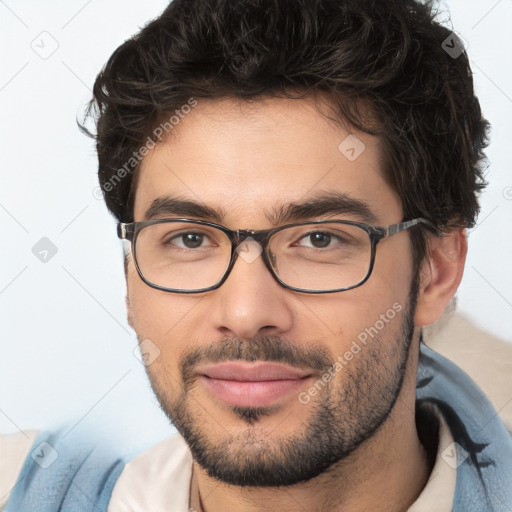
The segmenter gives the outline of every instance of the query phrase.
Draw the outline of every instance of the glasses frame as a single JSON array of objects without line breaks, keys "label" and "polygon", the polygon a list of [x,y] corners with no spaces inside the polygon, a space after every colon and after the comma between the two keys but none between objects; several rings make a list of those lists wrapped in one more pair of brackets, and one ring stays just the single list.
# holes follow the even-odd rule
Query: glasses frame
[{"label": "glasses frame", "polygon": [[[157,219],[127,223],[117,223],[117,234],[120,239],[129,241],[132,245],[132,250],[135,266],[140,277],[144,283],[155,289],[167,292],[188,294],[208,292],[219,288],[227,280],[239,255],[238,248],[246,239],[250,237],[261,245],[264,264],[277,282],[286,289],[307,294],[316,294],[335,293],[350,290],[361,286],[368,280],[372,273],[375,261],[377,244],[382,240],[420,224],[424,224],[437,235],[438,231],[432,223],[423,218],[419,218],[382,227],[373,226],[369,224],[345,220],[327,220],[307,221],[289,224],[266,230],[253,230],[247,229],[231,230],[221,225],[205,221],[185,218],[172,218],[168,219]],[[357,283],[348,287],[325,290],[308,290],[291,286],[283,282],[272,267],[271,256],[268,250],[269,241],[273,235],[285,229],[305,225],[316,225],[331,224],[334,223],[355,226],[368,233],[371,245],[371,255],[368,270],[364,278]],[[168,288],[153,283],[146,278],[138,264],[137,255],[137,241],[138,235],[145,227],[158,224],[174,222],[196,224],[215,228],[226,234],[231,243],[231,255],[229,264],[221,279],[215,285],[205,288],[189,290]]]}]

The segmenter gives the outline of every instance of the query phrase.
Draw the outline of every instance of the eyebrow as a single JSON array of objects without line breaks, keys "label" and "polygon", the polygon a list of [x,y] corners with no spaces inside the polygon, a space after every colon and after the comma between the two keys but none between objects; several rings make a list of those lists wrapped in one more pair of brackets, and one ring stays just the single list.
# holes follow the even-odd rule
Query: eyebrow
[{"label": "eyebrow", "polygon": [[[267,219],[276,226],[292,222],[298,222],[320,217],[340,215],[349,215],[362,222],[374,224],[378,221],[376,215],[367,203],[359,199],[353,198],[344,193],[328,192],[315,195],[302,202],[294,202],[279,206],[266,213]],[[163,218],[170,215],[189,218],[190,217],[218,223],[222,223],[226,216],[226,210],[213,208],[192,200],[178,197],[162,196],[154,200],[144,215],[147,220],[157,217]]]},{"label": "eyebrow", "polygon": [[326,193],[322,193],[307,199],[307,201],[299,203],[291,203],[281,206],[273,211],[271,215],[266,215],[275,225],[291,222],[298,222],[313,218],[340,215],[349,215],[369,224],[375,224],[377,221],[377,217],[368,204],[362,200],[351,197],[346,194],[338,192],[330,192]]},{"label": "eyebrow", "polygon": [[222,222],[225,216],[225,212],[221,210],[217,210],[200,203],[186,199],[168,196],[164,196],[155,199],[145,213],[145,218],[149,220],[156,217],[162,217],[166,215],[177,215],[183,217],[191,217],[218,222]]}]

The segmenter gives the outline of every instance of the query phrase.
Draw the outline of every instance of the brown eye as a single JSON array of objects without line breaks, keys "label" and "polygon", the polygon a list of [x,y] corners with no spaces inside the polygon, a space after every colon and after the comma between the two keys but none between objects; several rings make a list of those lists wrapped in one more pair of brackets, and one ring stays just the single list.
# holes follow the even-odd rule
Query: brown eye
[{"label": "brown eye", "polygon": [[188,234],[180,235],[180,237],[184,246],[190,249],[193,249],[201,246],[204,240],[204,235],[195,233],[186,233]]},{"label": "brown eye", "polygon": [[323,248],[328,247],[331,241],[331,235],[327,233],[320,232],[316,232],[309,235],[310,242],[314,248]]}]

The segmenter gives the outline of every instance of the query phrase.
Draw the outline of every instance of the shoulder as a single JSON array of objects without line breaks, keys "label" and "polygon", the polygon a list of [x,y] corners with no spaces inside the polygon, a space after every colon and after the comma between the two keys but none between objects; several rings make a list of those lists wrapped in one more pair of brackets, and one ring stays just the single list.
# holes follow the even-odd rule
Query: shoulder
[{"label": "shoulder", "polygon": [[25,443],[24,450],[13,448],[17,453],[16,459],[18,469],[15,483],[10,492],[4,512],[14,512],[29,510],[33,512],[52,512],[56,510],[64,512],[85,512],[95,510],[105,510],[113,488],[125,463],[106,442],[90,434],[71,430],[67,431],[41,432]]},{"label": "shoulder", "polygon": [[453,362],[465,372],[478,386],[482,390],[499,414],[508,431],[512,433],[512,344],[491,334],[478,326],[463,314],[451,311],[447,311],[437,323],[424,329],[423,333],[425,344]]},{"label": "shoulder", "polygon": [[424,342],[421,346],[416,395],[419,403],[434,403],[439,408],[449,427],[454,440],[452,444],[442,448],[447,457],[456,460],[457,474],[457,483],[453,510],[500,510],[506,504],[512,507],[512,440],[510,434],[511,427],[512,379],[510,364],[512,360],[512,350],[508,343],[484,331],[463,315],[453,314],[441,319],[440,323],[424,330]]}]

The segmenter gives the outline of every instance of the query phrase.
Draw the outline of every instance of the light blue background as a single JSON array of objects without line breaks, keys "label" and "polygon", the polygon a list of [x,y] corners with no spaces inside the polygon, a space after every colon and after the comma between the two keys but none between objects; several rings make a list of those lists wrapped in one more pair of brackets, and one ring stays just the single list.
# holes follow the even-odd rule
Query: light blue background
[{"label": "light blue background", "polygon": [[[142,366],[133,353],[137,340],[125,320],[121,243],[115,235],[115,224],[102,202],[95,198],[96,160],[92,141],[80,134],[75,122],[90,97],[93,80],[114,49],[166,6],[164,1],[127,2],[110,0],[36,2],[8,0],[0,3],[0,25],[2,60],[0,71],[1,180],[0,195],[1,254],[0,281],[1,348],[0,369],[0,432],[16,432],[20,429],[50,427],[66,421],[118,433],[117,440],[129,447],[143,447],[173,431],[154,399]],[[483,197],[479,224],[470,234],[470,251],[465,276],[458,295],[459,308],[488,330],[512,342],[512,170],[512,72],[510,53],[512,46],[512,1],[450,0],[448,4],[456,32],[464,37],[473,66],[477,90],[485,115],[493,124],[492,143],[488,151],[490,185]],[[59,250],[48,263],[41,263],[30,250],[43,237],[48,237]],[[31,48],[44,36],[46,52],[58,43],[57,51],[44,60]]]}]

